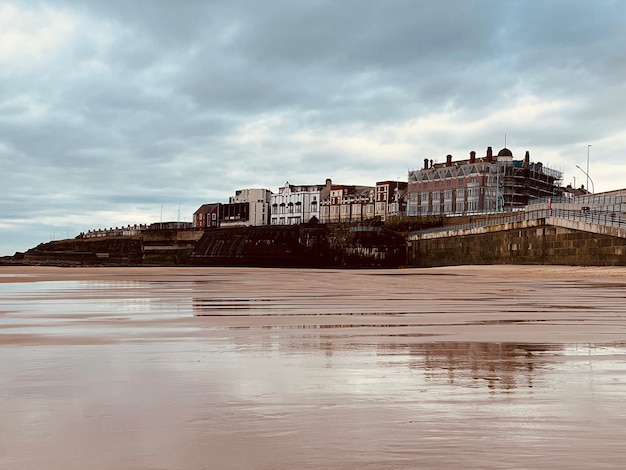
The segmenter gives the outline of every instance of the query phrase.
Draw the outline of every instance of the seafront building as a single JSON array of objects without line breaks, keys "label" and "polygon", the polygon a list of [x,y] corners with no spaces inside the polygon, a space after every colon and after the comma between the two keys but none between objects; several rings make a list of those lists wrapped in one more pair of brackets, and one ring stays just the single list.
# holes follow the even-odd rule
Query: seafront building
[{"label": "seafront building", "polygon": [[447,155],[445,163],[433,164],[432,160],[425,159],[421,169],[408,172],[408,189],[407,216],[428,215],[449,215],[521,209],[534,199],[559,196],[562,190],[559,185],[562,177],[561,172],[544,166],[541,162],[531,162],[529,151],[525,153],[524,159],[515,160],[511,151],[505,147],[495,155],[489,146],[484,157],[478,158],[473,150],[467,160],[453,161],[453,156]]},{"label": "seafront building", "polygon": [[244,225],[249,225],[256,226],[269,224],[270,216],[270,203],[272,192],[268,189],[243,189],[235,191],[235,196],[231,196],[229,199],[229,204],[238,204],[240,203],[249,205],[248,212],[248,219]]},{"label": "seafront building", "polygon": [[376,217],[383,221],[390,216],[404,215],[406,210],[407,182],[395,181],[383,181],[377,182],[375,187],[369,186],[345,185],[333,185],[328,198],[324,199],[321,205],[320,222],[327,223],[361,222]]},{"label": "seafront building", "polygon": [[375,217],[375,187],[367,186],[345,185],[332,185],[329,196],[322,201],[320,211],[320,223],[327,223],[358,222]]},{"label": "seafront building", "polygon": [[316,220],[322,223],[352,223],[377,218],[383,221],[394,216],[456,215],[521,209],[533,200],[570,194],[560,186],[562,172],[545,167],[541,162],[531,162],[529,152],[521,159],[515,159],[511,151],[505,147],[495,155],[489,146],[484,157],[477,157],[476,152],[470,152],[468,159],[454,161],[452,155],[447,156],[444,164],[425,159],[422,169],[408,171],[408,181],[390,180],[378,181],[375,186],[345,185],[333,184],[330,178],[324,184],[296,185],[286,182],[275,194],[267,189],[239,189],[227,204],[218,203],[202,204],[193,215],[193,228],[208,228],[238,226],[293,225]]},{"label": "seafront building", "polygon": [[312,219],[320,220],[320,202],[330,194],[332,182],[329,178],[324,185],[293,185],[286,181],[285,185],[279,188],[278,193],[274,193],[270,195],[271,208],[270,225],[291,225],[309,222]]},{"label": "seafront building", "polygon": [[219,202],[215,203],[204,204],[197,209],[193,215],[193,228],[211,228],[237,226],[252,226],[267,225],[269,220],[271,191],[267,189],[242,189],[235,192],[235,196],[230,196],[228,204],[223,204]]},{"label": "seafront building", "polygon": [[191,222],[171,221],[167,222],[157,222],[149,224],[137,224],[111,228],[95,229],[80,233],[76,238],[92,238],[115,237],[123,236],[128,237],[136,236],[148,231],[173,230],[189,230],[193,228]]},{"label": "seafront building", "polygon": [[376,183],[376,193],[375,216],[379,216],[383,222],[389,216],[398,216],[405,215],[406,209],[408,186],[407,182],[397,180],[395,181],[381,181]]}]

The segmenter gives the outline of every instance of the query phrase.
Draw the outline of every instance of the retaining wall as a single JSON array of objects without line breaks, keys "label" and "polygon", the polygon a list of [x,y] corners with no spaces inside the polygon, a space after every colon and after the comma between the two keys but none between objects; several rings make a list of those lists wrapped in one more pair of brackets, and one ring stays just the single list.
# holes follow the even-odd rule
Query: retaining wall
[{"label": "retaining wall", "polygon": [[435,234],[408,237],[407,265],[420,267],[471,264],[546,264],[607,266],[612,265],[626,265],[626,238],[576,230],[546,223],[546,218],[483,228],[471,231],[460,231],[459,233]]}]

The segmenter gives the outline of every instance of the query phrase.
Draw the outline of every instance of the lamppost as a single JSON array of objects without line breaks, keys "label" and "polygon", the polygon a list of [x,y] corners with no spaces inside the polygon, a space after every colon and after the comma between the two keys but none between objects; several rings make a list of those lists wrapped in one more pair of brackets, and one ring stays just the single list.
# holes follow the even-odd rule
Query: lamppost
[{"label": "lamppost", "polygon": [[589,179],[590,181],[589,172],[589,155],[591,144],[588,144],[587,149],[587,169],[586,173],[587,177],[587,189],[589,186]]},{"label": "lamppost", "polygon": [[[593,181],[590,177],[588,173],[583,170],[580,166],[576,165],[576,167],[580,170],[586,175],[588,183],[590,181],[591,181],[592,187],[592,193],[595,193],[595,187]],[[587,191],[589,190],[587,186]]]},{"label": "lamppost", "polygon": [[[495,206],[496,212],[500,212],[501,209],[503,209],[503,206],[500,206],[500,170],[501,166],[497,164],[496,169],[497,172],[496,177],[496,197]],[[506,136],[505,139],[506,141]]]}]

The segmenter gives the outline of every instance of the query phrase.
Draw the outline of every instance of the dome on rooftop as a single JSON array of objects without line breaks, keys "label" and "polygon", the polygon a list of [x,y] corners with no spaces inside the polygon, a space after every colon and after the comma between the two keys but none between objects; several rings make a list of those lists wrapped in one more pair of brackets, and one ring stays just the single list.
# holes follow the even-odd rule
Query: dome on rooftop
[{"label": "dome on rooftop", "polygon": [[498,152],[497,156],[500,157],[511,157],[513,156],[512,151],[505,147]]}]

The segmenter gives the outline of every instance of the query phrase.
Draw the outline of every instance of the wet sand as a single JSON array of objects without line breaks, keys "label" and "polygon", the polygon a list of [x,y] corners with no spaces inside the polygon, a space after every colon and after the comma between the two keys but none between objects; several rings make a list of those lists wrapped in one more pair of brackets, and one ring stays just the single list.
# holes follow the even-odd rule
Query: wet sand
[{"label": "wet sand", "polygon": [[223,469],[622,468],[626,450],[626,268],[522,266],[475,266],[404,270],[320,270],[229,268],[80,268],[0,267],[0,468],[39,469]]}]

